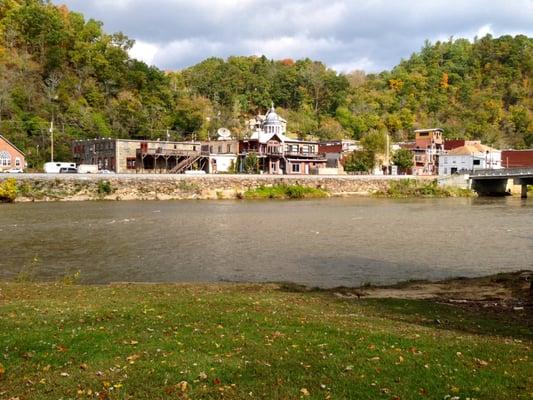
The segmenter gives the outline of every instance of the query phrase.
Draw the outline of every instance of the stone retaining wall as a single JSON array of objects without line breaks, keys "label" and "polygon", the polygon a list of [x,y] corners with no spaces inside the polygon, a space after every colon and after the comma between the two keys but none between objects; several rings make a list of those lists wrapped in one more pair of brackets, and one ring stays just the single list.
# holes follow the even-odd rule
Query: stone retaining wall
[{"label": "stone retaining wall", "polygon": [[146,200],[195,199],[233,199],[240,198],[245,191],[262,186],[269,186],[278,184],[299,185],[326,190],[331,196],[356,195],[369,195],[376,191],[387,189],[391,181],[405,178],[405,177],[339,176],[308,176],[302,177],[280,176],[237,175],[175,176],[148,177],[98,176],[72,176],[38,177],[17,176],[19,191],[18,201],[44,201],[69,200],[73,201],[90,200]]}]

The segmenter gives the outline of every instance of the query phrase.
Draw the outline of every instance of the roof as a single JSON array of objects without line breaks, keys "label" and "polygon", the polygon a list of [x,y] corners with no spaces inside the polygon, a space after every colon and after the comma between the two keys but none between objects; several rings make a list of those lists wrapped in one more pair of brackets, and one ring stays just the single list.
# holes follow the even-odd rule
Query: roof
[{"label": "roof", "polygon": [[420,129],[413,131],[416,133],[423,132],[427,132],[438,131],[443,132],[443,129],[441,128],[429,128],[425,129]]},{"label": "roof", "polygon": [[451,155],[473,155],[481,153],[488,153],[497,152],[501,151],[479,143],[473,143],[475,144],[470,144],[458,147],[452,150],[451,150],[446,154]]},{"label": "roof", "polygon": [[276,136],[278,137],[280,141],[285,142],[302,142],[301,141],[297,139],[291,138],[285,135],[276,133],[267,133],[260,131],[254,131],[250,137],[249,140],[257,140],[261,143],[266,143],[274,137]]},{"label": "roof", "polygon": [[3,140],[9,145],[17,151],[24,156],[25,156],[25,153],[23,152],[12,143],[6,138],[4,136],[0,135],[0,139]]}]

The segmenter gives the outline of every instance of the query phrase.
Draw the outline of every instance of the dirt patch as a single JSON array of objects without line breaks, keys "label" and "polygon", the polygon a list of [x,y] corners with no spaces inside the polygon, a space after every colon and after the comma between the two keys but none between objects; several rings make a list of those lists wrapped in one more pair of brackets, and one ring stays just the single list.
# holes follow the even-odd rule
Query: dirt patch
[{"label": "dirt patch", "polygon": [[281,290],[296,291],[320,291],[329,292],[337,298],[350,299],[382,299],[386,298],[418,300],[429,300],[462,308],[489,312],[514,314],[518,317],[533,321],[533,271],[521,271],[513,273],[505,273],[477,278],[458,278],[435,282],[421,281],[404,282],[390,286],[367,286],[355,288],[342,287],[324,290],[320,289],[312,289],[298,285],[281,285]]}]

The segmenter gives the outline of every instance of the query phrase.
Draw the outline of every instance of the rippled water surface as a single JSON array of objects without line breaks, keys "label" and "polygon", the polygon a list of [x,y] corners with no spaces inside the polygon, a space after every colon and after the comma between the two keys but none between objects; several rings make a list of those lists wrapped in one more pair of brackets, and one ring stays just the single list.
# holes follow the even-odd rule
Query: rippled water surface
[{"label": "rippled water surface", "polygon": [[165,282],[262,281],[288,281],[324,287],[370,283],[390,283],[410,279],[437,279],[453,276],[474,276],[521,269],[533,269],[533,199],[440,199],[403,201],[360,198],[301,201],[248,201],[110,202],[53,203],[0,205],[0,279],[32,278],[39,280],[52,280],[79,270],[82,283],[101,283],[120,281]]}]

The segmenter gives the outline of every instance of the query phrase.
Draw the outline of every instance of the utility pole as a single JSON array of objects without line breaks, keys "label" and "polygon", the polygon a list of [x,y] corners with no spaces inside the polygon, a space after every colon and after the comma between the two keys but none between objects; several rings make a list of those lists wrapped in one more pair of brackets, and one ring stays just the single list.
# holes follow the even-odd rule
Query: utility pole
[{"label": "utility pole", "polygon": [[387,171],[386,175],[390,174],[389,173],[390,163],[389,145],[390,147],[389,140],[389,135],[387,131],[386,136],[386,159]]},{"label": "utility pole", "polygon": [[54,162],[54,125],[53,116],[52,114],[52,119],[50,124],[50,128],[51,146],[51,162]]}]

